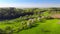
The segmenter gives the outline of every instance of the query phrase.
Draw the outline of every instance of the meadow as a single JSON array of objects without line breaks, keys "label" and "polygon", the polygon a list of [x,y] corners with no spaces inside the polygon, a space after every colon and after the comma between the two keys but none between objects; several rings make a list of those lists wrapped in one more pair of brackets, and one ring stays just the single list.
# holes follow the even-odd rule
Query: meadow
[{"label": "meadow", "polygon": [[0,34],[60,34],[60,16],[59,18],[60,14],[60,8],[26,8],[22,9],[18,8],[0,8]]}]

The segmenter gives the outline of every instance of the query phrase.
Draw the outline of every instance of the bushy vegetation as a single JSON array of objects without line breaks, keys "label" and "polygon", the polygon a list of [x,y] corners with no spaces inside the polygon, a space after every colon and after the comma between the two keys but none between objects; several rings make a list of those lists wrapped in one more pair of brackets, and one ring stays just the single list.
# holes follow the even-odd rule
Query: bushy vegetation
[{"label": "bushy vegetation", "polygon": [[[37,31],[36,32],[38,32],[38,34],[40,34],[41,32],[40,30],[42,30],[44,34],[44,32],[51,32],[49,30],[45,30],[43,27],[45,26],[46,28],[48,26],[50,27],[50,24],[49,23],[50,23],[50,21],[48,22],[48,18],[50,20],[51,19],[51,16],[52,14],[57,14],[57,13],[60,13],[60,8],[23,8],[23,9],[20,9],[20,8],[13,8],[11,7],[11,8],[0,8],[0,34],[16,34],[16,33],[19,34],[21,31],[23,31],[23,30],[28,30],[28,31],[31,31],[29,29],[31,29],[33,33],[33,30],[36,30],[34,29],[35,27],[37,27]],[[46,22],[47,26],[44,25],[44,26],[42,24],[45,24]],[[42,27],[42,29],[39,28]],[[54,19],[56,18],[53,17]],[[37,33],[34,33],[37,34]],[[52,22],[54,22],[52,21]],[[32,28],[34,28],[32,29]],[[48,23],[47,23],[48,22]],[[40,25],[40,26],[39,26]],[[39,27],[38,26],[39,26]],[[51,27],[52,28],[52,27]],[[40,30],[39,29],[40,29]],[[38,31],[39,30],[39,31]],[[22,33],[21,33],[22,34]],[[25,33],[26,34],[26,33]],[[31,34],[31,33],[30,33]]]}]

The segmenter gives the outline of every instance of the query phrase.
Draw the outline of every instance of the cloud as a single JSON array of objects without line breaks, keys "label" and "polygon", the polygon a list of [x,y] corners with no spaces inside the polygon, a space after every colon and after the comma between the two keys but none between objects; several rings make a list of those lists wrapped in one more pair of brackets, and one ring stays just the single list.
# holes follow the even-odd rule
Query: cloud
[{"label": "cloud", "polygon": [[1,5],[0,3],[0,7],[16,7],[27,8],[34,7],[38,7],[38,4],[23,4],[22,2],[22,4],[10,3],[11,4],[6,3],[2,3]]},{"label": "cloud", "polygon": [[34,4],[30,3],[31,4],[27,3],[28,4],[21,3],[15,4],[17,3],[9,3],[11,4],[6,3],[2,3],[1,5],[0,3],[0,7],[13,7],[24,8],[35,8],[33,7],[37,8],[41,8],[44,7],[42,8],[46,7],[44,8],[49,7],[60,7],[60,4],[56,4],[46,3],[38,3],[40,4],[34,3],[36,4],[32,3]]}]

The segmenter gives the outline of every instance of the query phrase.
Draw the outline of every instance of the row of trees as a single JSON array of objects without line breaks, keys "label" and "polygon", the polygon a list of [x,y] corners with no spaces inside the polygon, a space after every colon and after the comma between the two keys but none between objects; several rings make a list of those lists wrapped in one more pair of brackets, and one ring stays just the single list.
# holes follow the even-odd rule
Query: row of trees
[{"label": "row of trees", "polygon": [[44,9],[38,8],[31,8],[23,9],[10,7],[11,8],[0,8],[0,20],[7,19],[11,19],[16,18],[22,16],[29,15],[38,14],[38,15],[43,13],[44,12],[48,11],[49,12],[55,12],[53,11],[58,12],[56,11],[60,12],[60,8],[42,8]]}]

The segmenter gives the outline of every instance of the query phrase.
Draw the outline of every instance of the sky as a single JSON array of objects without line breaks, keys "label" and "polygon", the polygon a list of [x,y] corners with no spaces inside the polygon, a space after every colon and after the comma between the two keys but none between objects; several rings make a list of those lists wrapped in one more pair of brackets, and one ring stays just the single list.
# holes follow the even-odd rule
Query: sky
[{"label": "sky", "polygon": [[60,7],[60,0],[0,0],[0,7],[16,7],[20,8],[18,7],[23,8],[29,8],[34,7],[38,8],[43,7]]}]

